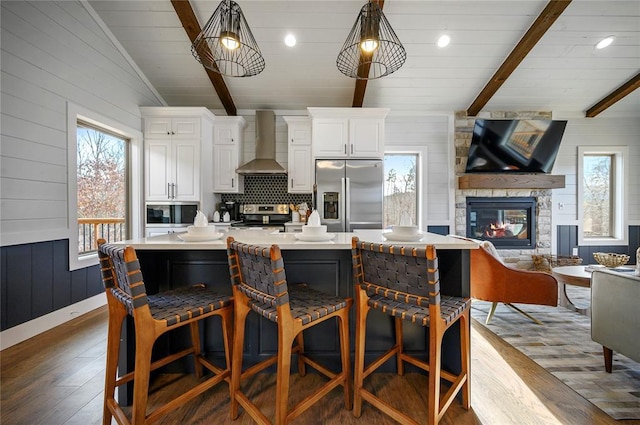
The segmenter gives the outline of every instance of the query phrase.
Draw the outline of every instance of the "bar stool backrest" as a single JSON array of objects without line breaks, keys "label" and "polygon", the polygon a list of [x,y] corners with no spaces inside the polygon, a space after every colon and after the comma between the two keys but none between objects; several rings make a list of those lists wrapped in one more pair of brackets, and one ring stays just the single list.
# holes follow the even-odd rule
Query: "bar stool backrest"
[{"label": "bar stool backrest", "polygon": [[270,248],[244,244],[234,240],[228,244],[228,259],[231,272],[231,282],[241,291],[251,299],[277,307],[288,304],[289,300],[288,289],[282,256],[279,248],[273,244]]},{"label": "bar stool backrest", "polygon": [[106,290],[110,290],[115,297],[126,306],[129,313],[133,315],[133,310],[148,304],[147,296],[139,261],[133,248],[116,245],[106,244],[100,244],[98,251],[101,267],[103,284]]},{"label": "bar stool backrest", "polygon": [[354,272],[354,283],[361,286],[369,296],[378,295],[394,299],[408,304],[425,307],[440,304],[440,287],[437,256],[434,246],[430,245],[425,248],[405,247],[366,242],[362,242],[354,238],[352,251]]}]

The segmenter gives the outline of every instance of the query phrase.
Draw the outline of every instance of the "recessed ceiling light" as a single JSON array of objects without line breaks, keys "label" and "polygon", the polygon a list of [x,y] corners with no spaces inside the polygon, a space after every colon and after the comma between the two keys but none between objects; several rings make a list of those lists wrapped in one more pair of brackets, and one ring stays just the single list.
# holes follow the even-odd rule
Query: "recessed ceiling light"
[{"label": "recessed ceiling light", "polygon": [[437,46],[441,48],[448,46],[451,40],[451,38],[447,35],[443,35],[438,39],[437,44]]},{"label": "recessed ceiling light", "polygon": [[609,36],[599,41],[595,46],[596,49],[602,49],[607,47],[612,44],[615,38],[615,36]]},{"label": "recessed ceiling light", "polygon": [[284,41],[287,46],[291,47],[295,46],[297,41],[294,35],[293,34],[289,34],[285,37]]}]

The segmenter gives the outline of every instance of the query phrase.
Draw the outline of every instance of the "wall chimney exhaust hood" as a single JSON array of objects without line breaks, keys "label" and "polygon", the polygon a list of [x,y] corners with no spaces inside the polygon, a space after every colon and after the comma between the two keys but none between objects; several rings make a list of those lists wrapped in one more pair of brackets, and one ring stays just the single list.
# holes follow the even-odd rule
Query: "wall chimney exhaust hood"
[{"label": "wall chimney exhaust hood", "polygon": [[275,115],[273,111],[261,110],[256,111],[255,128],[256,135],[255,158],[237,169],[236,172],[243,175],[262,174],[286,174],[287,170],[278,163],[275,159]]}]

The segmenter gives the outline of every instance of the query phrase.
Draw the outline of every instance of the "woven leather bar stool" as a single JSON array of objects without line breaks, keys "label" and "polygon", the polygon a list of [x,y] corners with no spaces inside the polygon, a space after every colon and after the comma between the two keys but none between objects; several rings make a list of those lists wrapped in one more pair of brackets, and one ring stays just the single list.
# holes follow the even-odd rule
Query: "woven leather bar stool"
[{"label": "woven leather bar stool", "polygon": [[[275,411],[275,424],[284,425],[297,417],[337,386],[343,385],[345,408],[350,411],[352,403],[350,391],[350,366],[348,324],[348,313],[353,301],[333,296],[299,285],[287,285],[284,263],[279,246],[262,247],[243,244],[229,237],[227,241],[229,263],[234,299],[234,333],[231,388],[231,417],[236,420],[240,404],[257,423],[270,425],[269,419],[248,398],[240,389],[241,381],[271,365],[277,364]],[[277,355],[262,361],[242,372],[242,358],[246,316],[252,310],[278,325],[278,346]],[[338,318],[342,369],[339,373],[334,373],[311,359],[304,352],[303,331],[332,318]],[[330,379],[324,385],[288,411],[288,403],[291,357],[294,352],[298,354],[298,371],[301,376],[305,375],[305,364],[310,366]]]},{"label": "woven leather bar stool", "polygon": [[[98,243],[103,283],[105,288],[109,311],[103,421],[104,425],[110,425],[113,416],[119,424],[148,424],[156,421],[162,416],[230,377],[230,342],[232,338],[232,325],[233,305],[231,296],[219,294],[202,284],[163,292],[156,295],[147,295],[139,262],[134,248],[106,244],[103,238]],[[187,355],[194,355],[196,377],[202,377],[203,366],[214,374],[186,392],[147,414],[147,404],[150,372]],[[226,363],[225,368],[220,368],[201,355],[198,322],[214,315],[221,317]],[[153,345],[159,336],[169,331],[184,326],[189,326],[192,342],[191,347],[152,362]],[[122,324],[127,314],[133,317],[135,332],[135,367],[132,372],[116,377]],[[130,419],[114,398],[115,388],[133,380],[133,405]]]},{"label": "woven leather bar stool", "polygon": [[[433,425],[438,423],[457,394],[462,390],[462,403],[465,410],[470,408],[470,326],[469,317],[470,299],[441,295],[436,250],[432,244],[422,248],[405,247],[362,242],[356,237],[352,238],[353,270],[356,298],[356,338],[354,374],[354,415],[360,418],[363,399],[401,424],[419,424],[416,420],[398,410],[363,387],[363,380],[395,354],[399,376],[404,374],[404,361],[428,372],[428,424]],[[395,344],[385,353],[365,367],[364,363],[367,315],[372,308],[394,317],[395,327]],[[441,344],[444,333],[455,321],[460,321],[461,374],[457,375],[441,370]],[[403,351],[402,325],[404,320],[428,327],[429,357],[428,362],[410,355]],[[442,378],[452,383],[448,391],[440,398]]]}]

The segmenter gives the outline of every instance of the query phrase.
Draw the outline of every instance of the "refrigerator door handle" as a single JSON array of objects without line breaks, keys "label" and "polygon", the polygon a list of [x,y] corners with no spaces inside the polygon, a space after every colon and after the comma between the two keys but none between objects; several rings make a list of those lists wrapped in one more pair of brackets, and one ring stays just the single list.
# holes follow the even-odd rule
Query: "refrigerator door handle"
[{"label": "refrigerator door handle", "polygon": [[345,194],[343,203],[345,208],[345,212],[344,217],[345,227],[343,231],[347,232],[351,231],[350,226],[351,228],[350,216],[351,212],[350,203],[351,202],[350,197],[351,197],[350,190],[350,178],[346,178],[342,180],[344,180],[344,186],[343,193]]}]

